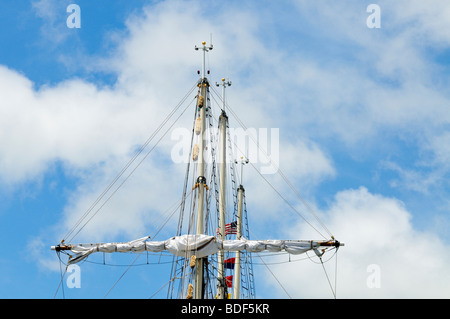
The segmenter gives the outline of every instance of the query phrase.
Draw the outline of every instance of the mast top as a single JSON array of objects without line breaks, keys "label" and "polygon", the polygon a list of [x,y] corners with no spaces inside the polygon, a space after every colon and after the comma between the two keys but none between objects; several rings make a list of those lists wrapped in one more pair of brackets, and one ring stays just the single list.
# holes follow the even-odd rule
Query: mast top
[{"label": "mast top", "polygon": [[235,160],[235,164],[236,164],[240,163],[241,167],[241,174],[240,178],[241,176],[240,186],[243,187],[243,167],[244,165],[249,163],[249,159],[247,158],[244,159],[243,155],[242,157],[241,155],[240,160],[241,161]]},{"label": "mast top", "polygon": [[226,81],[225,78],[222,78],[222,83],[217,83],[216,81],[216,85],[218,88],[221,84],[222,86],[222,102],[223,104],[222,109],[222,113],[225,114],[225,107],[226,103],[225,96],[225,87],[227,86],[231,86],[232,82],[230,81],[224,82]]},{"label": "mast top", "polygon": [[195,46],[195,50],[199,50],[200,48],[203,52],[202,67],[201,79],[203,80],[205,79],[205,75],[206,53],[207,52],[213,49],[213,45],[211,44],[208,46],[206,46],[206,41],[203,41],[202,44],[202,46],[200,47]]}]

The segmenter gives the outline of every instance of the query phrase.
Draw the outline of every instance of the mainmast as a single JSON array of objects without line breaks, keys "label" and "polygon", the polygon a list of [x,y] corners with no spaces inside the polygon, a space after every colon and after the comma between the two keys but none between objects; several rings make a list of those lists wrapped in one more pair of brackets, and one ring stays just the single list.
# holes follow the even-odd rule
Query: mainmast
[{"label": "mainmast", "polygon": [[[225,222],[226,200],[226,132],[227,122],[228,118],[225,111],[225,90],[226,86],[230,86],[232,82],[225,82],[224,77],[221,84],[216,83],[217,86],[222,85],[223,88],[222,93],[223,108],[219,119],[220,145],[219,174],[220,187],[219,190],[219,232],[218,237],[221,241],[225,239]],[[224,266],[224,251],[220,250],[218,256],[218,280],[217,299],[226,299],[225,291]]]},{"label": "mainmast", "polygon": [[[207,88],[210,84],[205,76],[206,52],[213,49],[212,43],[210,46],[206,46],[206,42],[202,42],[202,46],[200,47],[195,46],[195,51],[200,49],[203,51],[202,58],[202,66],[201,81],[199,82],[200,90],[200,94],[198,98],[198,106],[200,110],[200,132],[198,162],[198,177],[197,181],[198,187],[197,221],[196,232],[198,234],[204,234],[204,204],[206,180],[205,175],[205,159],[204,155],[205,143],[205,131],[207,95]],[[204,295],[204,273],[203,275],[204,267],[204,258],[198,258],[195,265],[196,269],[196,274],[194,292],[194,299],[203,299]]]}]

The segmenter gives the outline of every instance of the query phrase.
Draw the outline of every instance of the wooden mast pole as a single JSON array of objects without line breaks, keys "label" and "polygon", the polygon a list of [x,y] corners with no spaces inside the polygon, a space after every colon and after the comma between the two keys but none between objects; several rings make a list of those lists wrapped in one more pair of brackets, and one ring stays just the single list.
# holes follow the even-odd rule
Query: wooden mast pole
[{"label": "wooden mast pole", "polygon": [[[219,119],[220,145],[219,172],[219,226],[219,239],[224,241],[225,237],[226,194],[226,138],[227,116],[225,110],[225,87],[231,85],[231,82],[225,82],[224,77],[222,80],[222,101],[223,103],[222,112]],[[218,274],[217,297],[219,299],[226,299],[225,291],[224,251],[220,250],[218,254]],[[220,86],[217,82],[216,86]]]},{"label": "wooden mast pole", "polygon": [[[198,166],[198,177],[197,181],[198,185],[197,210],[197,215],[196,234],[204,234],[204,200],[206,180],[205,177],[205,160],[204,156],[205,142],[206,115],[207,93],[208,81],[205,75],[206,53],[213,48],[212,45],[206,47],[206,42],[202,42],[201,48],[195,47],[196,50],[201,49],[202,51],[202,69],[200,85],[200,93],[198,106],[200,109],[200,114],[201,124],[199,145]],[[194,292],[194,299],[204,299],[204,262],[203,258],[198,258],[196,261],[196,272]]]},{"label": "wooden mast pole", "polygon": [[[239,240],[242,238],[242,226],[243,204],[243,198],[245,190],[243,186],[243,166],[249,162],[249,159],[244,160],[242,156],[240,161],[241,167],[241,179],[240,184],[238,188],[238,201],[237,224],[237,235],[236,239]],[[240,279],[241,275],[240,270],[240,255],[241,255],[240,251],[236,251],[235,261],[234,284],[233,299],[239,299],[240,291]]]}]

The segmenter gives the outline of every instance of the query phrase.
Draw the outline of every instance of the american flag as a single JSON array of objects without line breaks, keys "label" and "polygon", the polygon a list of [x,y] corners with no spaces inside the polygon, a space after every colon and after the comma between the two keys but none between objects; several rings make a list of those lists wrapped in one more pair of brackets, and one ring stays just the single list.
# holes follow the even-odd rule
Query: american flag
[{"label": "american flag", "polygon": [[[230,223],[229,223],[225,225],[225,235],[232,234],[237,234],[237,221],[235,221]],[[217,235],[219,236],[220,232],[220,230],[218,227],[216,230]]]},{"label": "american flag", "polygon": [[230,234],[237,234],[237,221],[236,221],[226,224],[225,229],[225,235]]}]

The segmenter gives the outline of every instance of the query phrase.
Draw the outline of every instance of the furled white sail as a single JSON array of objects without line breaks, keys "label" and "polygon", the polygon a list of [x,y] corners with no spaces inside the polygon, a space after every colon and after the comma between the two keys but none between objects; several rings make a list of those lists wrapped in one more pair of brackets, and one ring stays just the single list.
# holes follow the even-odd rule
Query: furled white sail
[{"label": "furled white sail", "polygon": [[150,241],[148,236],[128,242],[116,243],[82,244],[53,246],[52,250],[70,250],[76,255],[69,259],[69,264],[78,263],[93,253],[98,252],[108,253],[119,252],[158,252],[167,251],[175,255],[189,257],[194,255],[198,258],[205,257],[216,253],[220,250],[229,251],[239,251],[246,250],[252,253],[265,251],[274,252],[284,251],[290,254],[298,255],[306,252],[310,250],[316,250],[322,246],[336,246],[343,245],[338,242],[332,241],[280,240],[248,240],[244,239],[236,240],[221,240],[213,236],[199,234],[195,235],[185,235],[173,237],[164,241]]}]

